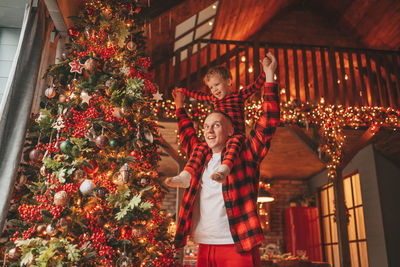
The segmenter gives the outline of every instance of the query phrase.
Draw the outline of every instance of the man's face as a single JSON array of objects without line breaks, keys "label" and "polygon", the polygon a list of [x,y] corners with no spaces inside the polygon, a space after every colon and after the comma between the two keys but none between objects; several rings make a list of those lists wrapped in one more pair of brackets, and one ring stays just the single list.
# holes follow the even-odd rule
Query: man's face
[{"label": "man's face", "polygon": [[222,78],[220,74],[212,74],[206,84],[210,89],[212,94],[218,99],[222,99],[226,96],[230,95],[231,93],[231,87],[232,83],[231,79],[227,79]]},{"label": "man's face", "polygon": [[223,115],[219,113],[211,113],[206,119],[204,123],[204,134],[206,142],[210,148],[214,152],[212,153],[217,153],[222,152],[223,148],[224,148],[229,137],[233,135],[233,127],[231,122]]}]

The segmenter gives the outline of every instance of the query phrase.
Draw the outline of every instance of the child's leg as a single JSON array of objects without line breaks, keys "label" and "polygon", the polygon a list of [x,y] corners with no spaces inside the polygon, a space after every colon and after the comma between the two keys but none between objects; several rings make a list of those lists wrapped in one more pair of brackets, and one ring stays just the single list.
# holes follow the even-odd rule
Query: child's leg
[{"label": "child's leg", "polygon": [[238,157],[241,149],[242,143],[244,142],[245,136],[241,134],[238,134],[233,136],[227,141],[225,154],[224,155],[222,159],[221,165],[214,174],[210,175],[212,179],[218,182],[223,182],[226,178],[230,172],[233,167],[235,159]]},{"label": "child's leg", "polygon": [[208,152],[208,147],[206,143],[201,143],[196,146],[193,151],[183,171],[178,175],[174,177],[168,178],[164,181],[168,186],[175,187],[180,187],[185,188],[189,187],[191,178],[195,173],[197,171],[204,165],[204,161]]}]

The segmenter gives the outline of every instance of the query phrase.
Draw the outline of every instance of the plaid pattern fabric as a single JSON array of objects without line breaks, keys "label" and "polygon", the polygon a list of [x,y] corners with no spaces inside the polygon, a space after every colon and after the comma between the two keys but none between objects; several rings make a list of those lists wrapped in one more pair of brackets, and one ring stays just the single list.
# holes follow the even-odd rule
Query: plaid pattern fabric
[{"label": "plaid pattern fabric", "polygon": [[[206,157],[209,152],[208,146],[206,142],[198,144],[194,147],[192,154],[191,154],[187,163],[184,168],[184,170],[188,171],[192,176],[195,175],[196,170],[200,169],[203,165]],[[239,153],[242,145],[244,141],[245,137],[244,135],[237,134],[228,139],[225,149],[227,150],[221,160],[221,164],[227,165],[231,170],[233,167],[234,161]]]},{"label": "plaid pattern fabric", "polygon": [[[265,74],[263,71],[254,83],[241,90],[222,99],[215,98],[212,94],[208,94],[201,92],[195,92],[183,89],[184,94],[201,101],[208,101],[212,103],[215,110],[221,111],[228,115],[232,120],[236,135],[229,139],[227,143],[227,152],[222,160],[222,164],[227,165],[231,170],[233,165],[233,160],[239,152],[244,140],[245,127],[244,118],[244,105],[247,98],[251,96],[255,92],[260,90],[264,83],[265,78]],[[206,156],[205,152],[207,145],[206,144],[196,146],[186,165],[184,169],[193,175],[195,171],[199,169]]]},{"label": "plaid pattern fabric", "polygon": [[200,101],[206,101],[211,102],[215,110],[221,111],[228,115],[232,120],[235,129],[235,133],[241,134],[245,134],[244,106],[245,102],[252,94],[261,89],[265,81],[265,74],[266,73],[262,72],[254,83],[242,89],[237,92],[225,97],[222,99],[217,99],[214,95],[201,92],[191,91],[187,89],[183,88],[183,93],[188,96],[196,99]]},{"label": "plaid pattern fabric", "polygon": [[[262,242],[264,237],[262,231],[257,212],[257,200],[259,176],[259,167],[262,160],[266,155],[269,149],[271,140],[280,121],[279,104],[277,90],[277,86],[271,83],[265,83],[266,88],[264,92],[261,116],[255,124],[249,135],[245,140],[239,155],[235,159],[235,163],[230,173],[222,186],[222,191],[232,236],[237,250],[239,252],[249,251]],[[189,188],[185,189],[181,206],[175,238],[175,246],[180,247],[185,246],[187,236],[190,232],[193,205],[195,200],[196,195],[199,189],[201,177],[205,167],[211,157],[211,150],[207,147],[203,150],[199,150],[199,153],[205,153],[206,157],[202,163],[202,168],[197,170],[191,180]],[[202,145],[198,139],[192,122],[188,117],[184,109],[178,109],[176,112],[178,120],[178,125],[181,142],[187,154],[191,154],[194,148]],[[226,154],[226,148],[222,153]]]}]

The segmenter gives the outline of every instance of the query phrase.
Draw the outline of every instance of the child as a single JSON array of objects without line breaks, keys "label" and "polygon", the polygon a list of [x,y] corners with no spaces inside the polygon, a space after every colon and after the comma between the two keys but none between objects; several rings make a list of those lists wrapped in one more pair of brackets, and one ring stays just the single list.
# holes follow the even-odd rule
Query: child
[{"label": "child", "polygon": [[[188,96],[201,101],[208,101],[212,102],[214,109],[222,112],[231,118],[235,131],[234,135],[228,140],[226,147],[226,151],[221,160],[221,165],[211,177],[214,180],[222,183],[230,172],[233,166],[236,155],[238,155],[245,137],[244,106],[246,99],[263,86],[265,79],[265,70],[271,62],[271,55],[270,51],[263,60],[262,63],[264,71],[251,86],[246,87],[238,92],[233,93],[231,89],[232,85],[232,77],[230,72],[226,68],[221,66],[211,67],[208,71],[204,78],[204,82],[211,89],[211,94],[190,91],[186,89],[182,88],[175,89],[173,93],[180,92]],[[207,150],[207,144],[203,143],[195,148],[190,156],[189,160],[184,169],[179,175],[171,178],[167,178],[165,182],[168,186],[185,188],[189,187],[191,177],[195,171],[199,169],[203,162],[206,156],[203,152]]]}]

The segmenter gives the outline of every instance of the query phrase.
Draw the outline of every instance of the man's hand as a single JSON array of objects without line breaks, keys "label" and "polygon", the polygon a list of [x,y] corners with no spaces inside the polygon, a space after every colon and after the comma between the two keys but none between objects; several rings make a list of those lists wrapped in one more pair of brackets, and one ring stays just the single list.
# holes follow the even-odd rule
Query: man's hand
[{"label": "man's hand", "polygon": [[273,76],[277,66],[277,64],[275,56],[270,52],[269,51],[266,55],[266,57],[262,60],[261,64],[262,62],[263,69],[266,75],[266,82],[270,83],[274,82]]},{"label": "man's hand", "polygon": [[183,92],[182,88],[175,88],[172,93],[172,97],[173,96],[176,108],[177,109],[182,108],[184,105],[185,96]]}]

